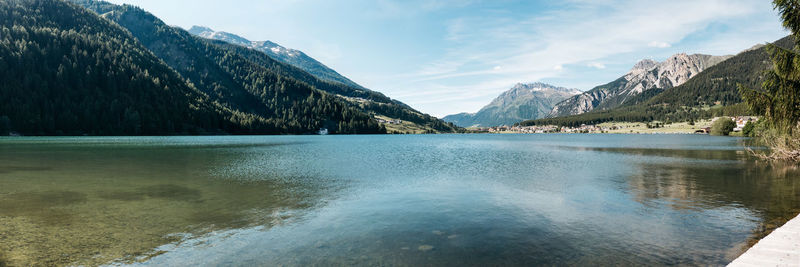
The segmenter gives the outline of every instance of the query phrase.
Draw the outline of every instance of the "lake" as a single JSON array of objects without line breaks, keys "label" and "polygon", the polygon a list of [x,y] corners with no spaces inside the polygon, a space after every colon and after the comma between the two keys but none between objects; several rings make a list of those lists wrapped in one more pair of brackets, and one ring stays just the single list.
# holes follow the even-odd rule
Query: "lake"
[{"label": "lake", "polygon": [[767,231],[780,225],[800,212],[800,169],[755,161],[744,149],[745,139],[691,135],[602,135],[598,134],[482,135],[290,136],[136,137],[10,137],[0,139],[0,265],[99,265],[108,264],[159,265],[412,265],[722,265],[732,260]]}]

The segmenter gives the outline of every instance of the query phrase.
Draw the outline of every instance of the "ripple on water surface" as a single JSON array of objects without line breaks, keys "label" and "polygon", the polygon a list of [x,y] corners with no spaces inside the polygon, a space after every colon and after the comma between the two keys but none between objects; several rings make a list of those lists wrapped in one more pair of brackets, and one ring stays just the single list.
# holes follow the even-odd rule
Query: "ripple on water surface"
[{"label": "ripple on water surface", "polygon": [[757,163],[742,152],[741,139],[698,136],[644,135],[428,135],[420,136],[142,137],[110,138],[0,138],[0,265],[99,265],[113,262],[153,265],[183,264],[254,265],[521,265],[544,264],[605,265],[724,264],[738,254],[751,238],[796,214],[800,196],[796,168]]}]

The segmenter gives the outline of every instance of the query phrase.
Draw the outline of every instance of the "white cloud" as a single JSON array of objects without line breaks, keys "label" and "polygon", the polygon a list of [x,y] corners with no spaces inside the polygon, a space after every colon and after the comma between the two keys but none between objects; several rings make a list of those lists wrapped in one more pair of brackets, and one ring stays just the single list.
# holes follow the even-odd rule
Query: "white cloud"
[{"label": "white cloud", "polygon": [[[622,0],[496,1],[465,0],[366,0],[346,1],[304,0],[226,1],[202,0],[109,0],[142,6],[171,24],[187,27],[197,24],[238,34],[253,40],[270,40],[285,46],[303,51],[356,82],[400,100],[425,112],[441,115],[462,111],[476,111],[501,92],[518,82],[551,81],[561,86],[587,89],[620,76],[641,58],[662,58],[678,52],[716,54],[732,54],[756,44],[777,39],[783,30],[769,1],[743,0]],[[590,69],[591,64],[601,62],[605,69]]]},{"label": "white cloud", "polygon": [[665,42],[653,41],[649,43],[648,44],[649,47],[663,48],[667,48],[671,47],[671,44]]},{"label": "white cloud", "polygon": [[[526,19],[510,18],[505,14],[454,18],[447,23],[443,40],[450,44],[447,52],[406,77],[418,84],[408,84],[409,88],[425,88],[426,93],[443,90],[442,98],[426,97],[420,100],[420,108],[438,115],[463,111],[473,112],[483,105],[464,107],[463,103],[447,103],[456,100],[444,93],[453,88],[452,83],[459,80],[474,80],[481,84],[492,87],[463,86],[456,90],[464,98],[468,95],[476,98],[482,96],[485,104],[494,97],[484,92],[503,92],[516,82],[527,82],[545,78],[554,78],[573,71],[564,67],[577,64],[599,69],[606,69],[606,65],[599,62],[621,55],[645,51],[652,47],[669,48],[693,34],[721,21],[741,19],[751,15],[764,3],[744,0],[714,0],[636,1],[632,0],[612,1],[591,1],[573,0],[562,4],[559,8]],[[428,103],[436,103],[432,110],[423,109]],[[445,111],[455,106],[462,107],[458,110]],[[409,98],[408,103],[416,106],[417,102]],[[641,58],[653,56],[644,54],[632,62]],[[672,53],[693,51],[667,51]],[[599,84],[606,81],[595,81]]]},{"label": "white cloud", "polygon": [[594,62],[592,63],[587,64],[588,67],[592,67],[598,69],[605,69],[606,67],[605,65],[601,63]]}]

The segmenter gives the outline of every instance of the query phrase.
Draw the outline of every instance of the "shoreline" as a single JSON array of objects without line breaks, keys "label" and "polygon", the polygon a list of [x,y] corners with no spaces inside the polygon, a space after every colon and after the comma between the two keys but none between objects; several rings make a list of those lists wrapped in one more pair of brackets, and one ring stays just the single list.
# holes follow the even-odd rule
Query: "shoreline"
[{"label": "shoreline", "polygon": [[779,227],[769,230],[769,233],[757,239],[756,243],[751,245],[748,241],[748,249],[726,266],[795,266],[800,265],[800,213],[798,215],[784,223]]}]

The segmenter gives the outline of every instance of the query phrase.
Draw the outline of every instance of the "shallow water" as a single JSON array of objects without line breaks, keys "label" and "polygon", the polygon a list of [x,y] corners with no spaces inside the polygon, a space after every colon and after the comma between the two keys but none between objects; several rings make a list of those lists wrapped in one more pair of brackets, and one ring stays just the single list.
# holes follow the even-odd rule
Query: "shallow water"
[{"label": "shallow water", "polygon": [[743,150],[743,139],[689,135],[394,135],[390,136],[308,136],[5,138],[0,140],[0,265],[91,265],[114,264],[169,265],[546,265],[719,265],[729,262],[766,230],[779,225],[800,211],[800,169],[755,162]]}]

